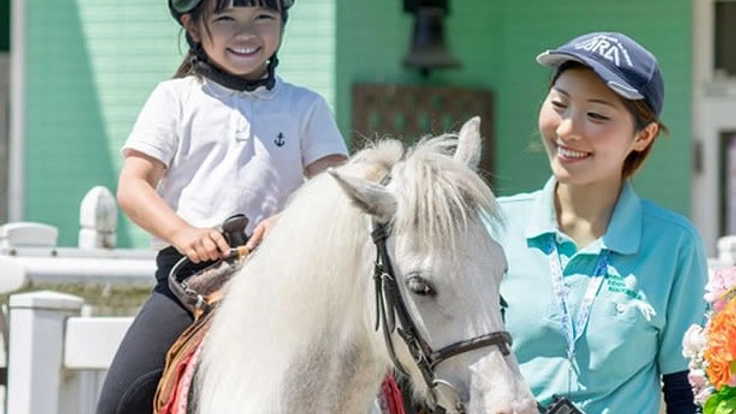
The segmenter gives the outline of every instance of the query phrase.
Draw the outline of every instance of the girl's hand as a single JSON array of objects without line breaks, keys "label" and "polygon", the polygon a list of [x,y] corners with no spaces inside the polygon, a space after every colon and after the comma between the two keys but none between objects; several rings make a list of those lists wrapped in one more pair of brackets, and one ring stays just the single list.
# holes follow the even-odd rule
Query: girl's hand
[{"label": "girl's hand", "polygon": [[261,242],[265,236],[269,233],[278,221],[279,218],[279,214],[275,214],[265,219],[258,223],[253,232],[246,245],[251,251],[257,247]]},{"label": "girl's hand", "polygon": [[214,261],[225,257],[230,252],[230,247],[221,233],[215,229],[209,228],[204,228],[186,227],[177,233],[172,239],[172,245],[182,254],[187,256],[191,262],[196,263],[207,261]]}]

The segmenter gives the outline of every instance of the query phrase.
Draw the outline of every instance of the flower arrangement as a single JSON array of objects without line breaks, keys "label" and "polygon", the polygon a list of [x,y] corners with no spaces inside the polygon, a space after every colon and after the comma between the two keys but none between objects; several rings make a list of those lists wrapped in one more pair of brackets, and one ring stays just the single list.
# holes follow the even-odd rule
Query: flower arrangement
[{"label": "flower arrangement", "polygon": [[690,359],[689,370],[689,381],[693,388],[696,404],[702,408],[704,414],[736,414],[736,267],[727,267],[710,270],[704,298],[710,305],[705,326],[693,325],[688,329],[683,340],[683,355]]}]

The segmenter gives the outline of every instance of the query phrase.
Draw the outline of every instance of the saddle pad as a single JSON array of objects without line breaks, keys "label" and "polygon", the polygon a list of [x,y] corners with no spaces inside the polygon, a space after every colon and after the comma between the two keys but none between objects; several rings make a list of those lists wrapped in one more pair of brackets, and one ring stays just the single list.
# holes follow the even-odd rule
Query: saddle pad
[{"label": "saddle pad", "polygon": [[389,373],[384,379],[381,385],[379,396],[378,395],[379,404],[384,414],[405,414],[402,397],[402,394],[392,374]]},{"label": "saddle pad", "polygon": [[187,328],[169,350],[167,354],[165,368],[157,389],[154,401],[154,414],[176,414],[185,413],[185,411],[178,411],[179,405],[186,408],[186,400],[198,359],[197,355],[203,340],[206,336],[216,307],[212,307],[198,318]]}]

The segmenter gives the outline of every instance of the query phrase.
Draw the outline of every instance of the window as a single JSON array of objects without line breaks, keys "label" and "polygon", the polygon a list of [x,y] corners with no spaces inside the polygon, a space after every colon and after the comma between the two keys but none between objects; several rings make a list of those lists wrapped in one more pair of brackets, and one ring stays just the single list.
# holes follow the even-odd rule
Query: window
[{"label": "window", "polygon": [[736,77],[736,1],[715,1],[714,53],[714,66],[716,77]]}]

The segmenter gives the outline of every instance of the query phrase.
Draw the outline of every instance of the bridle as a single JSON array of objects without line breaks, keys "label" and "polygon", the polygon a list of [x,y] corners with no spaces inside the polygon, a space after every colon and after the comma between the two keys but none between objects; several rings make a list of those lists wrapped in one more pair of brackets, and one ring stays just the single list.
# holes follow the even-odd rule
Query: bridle
[{"label": "bridle", "polygon": [[[383,334],[389,355],[396,369],[408,377],[408,372],[397,359],[391,335],[396,330],[408,349],[430,392],[433,414],[445,414],[450,406],[459,413],[464,414],[466,410],[457,390],[450,382],[436,377],[435,368],[444,361],[458,355],[488,346],[497,346],[504,356],[509,356],[512,342],[511,335],[506,331],[498,331],[453,343],[436,351],[422,336],[408,311],[399,289],[386,244],[389,233],[388,224],[374,221],[371,236],[377,250],[373,277],[375,286],[376,304],[376,331],[383,325]],[[453,396],[452,401],[446,402],[439,401],[437,389],[441,386],[448,388]],[[397,317],[401,326],[395,326]]]}]

